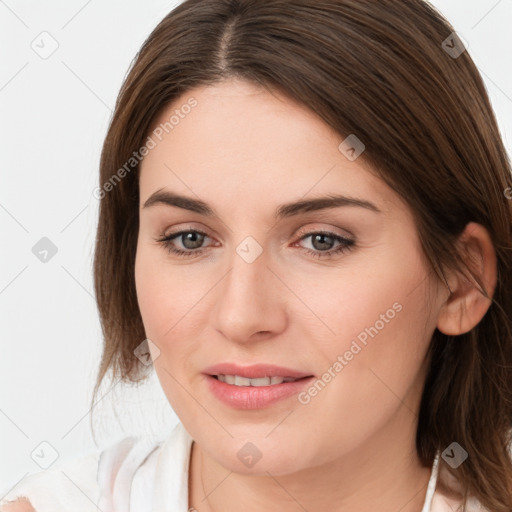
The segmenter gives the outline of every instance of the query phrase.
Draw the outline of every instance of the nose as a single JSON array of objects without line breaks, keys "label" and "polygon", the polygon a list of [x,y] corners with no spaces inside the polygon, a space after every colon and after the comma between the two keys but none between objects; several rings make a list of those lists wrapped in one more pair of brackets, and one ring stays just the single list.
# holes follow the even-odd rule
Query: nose
[{"label": "nose", "polygon": [[228,260],[229,270],[216,288],[216,293],[214,298],[213,319],[214,327],[228,340],[239,343],[244,343],[269,338],[285,330],[287,322],[286,301],[286,289],[271,266],[270,256],[264,248],[262,253],[253,261],[243,257],[234,250]]}]

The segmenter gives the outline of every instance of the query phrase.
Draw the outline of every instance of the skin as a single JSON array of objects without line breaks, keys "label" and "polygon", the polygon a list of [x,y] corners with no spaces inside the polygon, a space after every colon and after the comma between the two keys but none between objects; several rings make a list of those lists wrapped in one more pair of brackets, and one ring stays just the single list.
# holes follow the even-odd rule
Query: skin
[{"label": "skin", "polygon": [[[202,511],[369,511],[378,503],[380,511],[420,512],[432,468],[420,467],[415,448],[418,409],[427,368],[426,352],[435,327],[449,334],[466,332],[480,321],[490,304],[469,281],[448,273],[451,292],[436,278],[423,255],[409,206],[364,163],[364,154],[352,162],[337,148],[343,138],[306,108],[281,95],[240,80],[228,80],[213,87],[200,87],[189,91],[155,118],[154,128],[193,96],[199,103],[145,156],[140,169],[140,223],[135,270],[137,297],[147,336],[159,350],[151,349],[155,369],[167,399],[193,439],[189,478],[189,507]],[[322,376],[365,328],[372,326],[397,302],[403,307],[325,387],[305,405],[294,396],[262,409],[245,411],[226,406],[210,393],[202,370],[213,364],[229,360],[245,365],[264,361]],[[373,202],[381,213],[358,207],[343,207],[306,213],[276,221],[272,213],[282,203],[324,196],[336,192]],[[492,296],[496,281],[496,257],[487,231],[477,224],[469,224],[462,240],[482,263],[478,269]],[[161,188],[207,202],[218,214],[218,218],[163,204],[142,208],[150,195]],[[204,253],[190,257],[175,256],[154,239],[176,232],[196,229],[207,233],[202,245],[177,236],[173,246],[192,253],[202,248]],[[336,239],[317,240],[311,235],[321,230],[356,240],[351,250],[321,260],[305,252],[309,249],[320,254],[340,246]],[[235,250],[248,235],[256,239],[262,250],[261,255],[249,264]],[[249,441],[263,454],[251,469],[242,463],[236,453]]]}]

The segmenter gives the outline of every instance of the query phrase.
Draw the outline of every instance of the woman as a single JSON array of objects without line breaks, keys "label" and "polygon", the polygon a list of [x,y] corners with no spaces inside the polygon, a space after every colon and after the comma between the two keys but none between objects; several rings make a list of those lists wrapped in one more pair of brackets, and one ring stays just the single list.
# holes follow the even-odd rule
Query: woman
[{"label": "woman", "polygon": [[443,17],[425,1],[315,0],[187,0],[166,16],[143,45],[122,88],[103,148],[97,196],[101,201],[95,258],[95,289],[106,341],[96,389],[107,375],[132,382],[144,379],[152,361],[165,394],[181,422],[162,444],[131,438],[64,469],[30,477],[8,498],[27,497],[1,510],[134,510],[213,511],[372,510],[412,512],[485,509],[500,512],[512,510],[512,470],[510,458],[512,310],[510,165],[482,80],[461,39]]}]

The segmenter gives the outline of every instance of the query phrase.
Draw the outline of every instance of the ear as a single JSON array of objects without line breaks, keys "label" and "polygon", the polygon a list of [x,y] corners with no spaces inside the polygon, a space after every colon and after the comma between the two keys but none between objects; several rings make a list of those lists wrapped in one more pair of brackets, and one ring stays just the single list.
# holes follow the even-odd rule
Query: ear
[{"label": "ear", "polygon": [[461,254],[466,254],[468,266],[481,281],[485,290],[490,298],[486,298],[480,291],[480,287],[474,279],[470,281],[460,274],[452,273],[448,279],[450,293],[439,311],[437,327],[443,333],[449,335],[460,335],[469,331],[479,323],[491,305],[491,299],[495,291],[497,280],[497,259],[493,243],[488,231],[480,224],[472,222],[467,224],[466,228],[459,238],[458,243],[461,247]]}]

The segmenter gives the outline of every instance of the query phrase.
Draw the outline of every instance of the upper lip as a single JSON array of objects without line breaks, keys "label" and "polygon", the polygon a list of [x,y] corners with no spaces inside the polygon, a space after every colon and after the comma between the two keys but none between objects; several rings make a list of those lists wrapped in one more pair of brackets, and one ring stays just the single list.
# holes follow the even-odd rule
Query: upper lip
[{"label": "upper lip", "polygon": [[247,378],[258,378],[276,376],[286,378],[286,377],[297,378],[295,379],[312,376],[312,374],[292,369],[271,364],[255,364],[242,366],[236,363],[224,362],[206,368],[203,373],[210,375],[235,375]]}]

